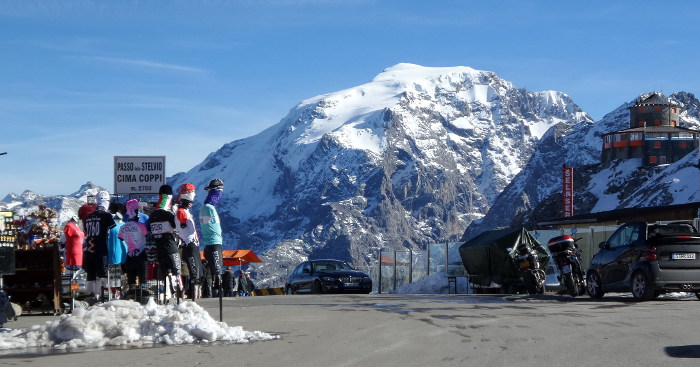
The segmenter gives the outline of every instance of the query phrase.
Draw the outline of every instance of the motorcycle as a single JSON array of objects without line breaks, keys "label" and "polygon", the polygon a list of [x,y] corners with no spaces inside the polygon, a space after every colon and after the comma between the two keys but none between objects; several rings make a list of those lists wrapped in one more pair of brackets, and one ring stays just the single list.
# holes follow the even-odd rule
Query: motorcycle
[{"label": "motorcycle", "polygon": [[579,296],[585,294],[586,290],[585,279],[581,265],[581,259],[580,261],[581,251],[575,243],[581,238],[575,239],[569,235],[562,235],[548,240],[548,248],[559,270],[559,281],[564,284],[569,294],[573,297]]},{"label": "motorcycle", "polygon": [[517,256],[514,258],[518,268],[521,272],[521,276],[525,285],[528,294],[544,294],[544,284],[546,276],[545,270],[540,268],[540,262],[536,252],[526,243],[520,243],[516,248]]}]

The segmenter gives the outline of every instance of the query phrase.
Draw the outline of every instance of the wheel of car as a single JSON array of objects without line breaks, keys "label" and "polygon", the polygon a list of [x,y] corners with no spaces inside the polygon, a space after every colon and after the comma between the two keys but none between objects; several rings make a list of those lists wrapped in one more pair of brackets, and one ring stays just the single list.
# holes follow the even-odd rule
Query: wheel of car
[{"label": "wheel of car", "polygon": [[592,270],[587,276],[587,280],[586,285],[589,296],[593,298],[600,299],[603,297],[604,293],[602,289],[602,282],[600,277],[598,273]]},{"label": "wheel of car", "polygon": [[696,292],[695,294],[698,299],[700,300],[700,292]]},{"label": "wheel of car", "polygon": [[291,295],[295,294],[295,293],[291,286],[287,286],[285,290],[285,294],[287,295]]},{"label": "wheel of car", "polygon": [[654,291],[654,289],[652,288],[647,276],[643,271],[637,270],[632,276],[632,294],[635,300],[640,301],[646,301],[652,299]]},{"label": "wheel of car", "polygon": [[318,294],[322,293],[322,290],[321,283],[319,280],[315,280],[312,286],[312,293],[314,294]]}]

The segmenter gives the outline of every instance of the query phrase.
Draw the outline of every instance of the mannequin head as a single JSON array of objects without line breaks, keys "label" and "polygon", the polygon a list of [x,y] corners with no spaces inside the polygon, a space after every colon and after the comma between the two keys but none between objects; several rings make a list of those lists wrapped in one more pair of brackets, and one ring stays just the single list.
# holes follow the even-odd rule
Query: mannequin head
[{"label": "mannequin head", "polygon": [[173,195],[172,187],[168,185],[162,185],[159,190],[159,199],[156,205],[156,209],[161,209],[168,210],[171,208]]}]

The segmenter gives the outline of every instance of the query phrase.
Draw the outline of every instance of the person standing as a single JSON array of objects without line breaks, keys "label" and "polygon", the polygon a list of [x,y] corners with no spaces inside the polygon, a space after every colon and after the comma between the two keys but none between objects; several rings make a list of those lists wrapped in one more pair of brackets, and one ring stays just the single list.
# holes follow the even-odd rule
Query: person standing
[{"label": "person standing", "polygon": [[233,290],[235,283],[235,278],[230,266],[227,266],[222,276],[222,280],[223,296],[226,297],[233,297]]},{"label": "person standing", "polygon": [[196,231],[194,219],[190,211],[195,195],[195,187],[190,182],[180,185],[178,199],[178,208],[176,212],[176,216],[179,223],[177,230],[178,235],[184,244],[182,254],[189,273],[190,280],[189,285],[189,292],[195,300],[200,292],[200,279],[202,275],[202,263],[199,251],[199,239]]},{"label": "person standing", "polygon": [[242,269],[239,274],[237,287],[238,285],[238,292],[240,297],[244,297],[247,295],[248,283],[248,279],[245,274],[245,273]]},{"label": "person standing", "polygon": [[160,279],[171,284],[166,285],[166,299],[170,298],[172,294],[182,290],[180,278],[181,261],[178,250],[178,238],[175,232],[176,225],[175,220],[175,216],[171,209],[173,194],[172,187],[168,185],[162,185],[159,189],[159,199],[156,205],[156,210],[150,215],[150,232],[154,242],[157,254]]},{"label": "person standing", "polygon": [[108,240],[109,230],[115,226],[116,224],[111,213],[106,211],[109,206],[110,200],[110,194],[106,191],[101,191],[96,194],[97,207],[85,220],[86,243],[87,247],[84,251],[84,257],[83,266],[86,273],[86,286],[88,291],[92,293],[97,301],[100,300],[102,291],[103,281],[107,276],[108,257]]},{"label": "person standing", "polygon": [[204,189],[208,191],[207,196],[201,209],[199,214],[200,226],[202,234],[202,241],[204,245],[204,256],[207,261],[211,275],[214,280],[215,286],[221,287],[222,249],[222,233],[220,219],[216,210],[216,206],[221,200],[224,184],[220,179],[213,179]]},{"label": "person standing", "polygon": [[246,279],[245,290],[246,296],[251,296],[253,292],[255,287],[253,282],[250,276],[250,272],[245,272],[245,281]]}]

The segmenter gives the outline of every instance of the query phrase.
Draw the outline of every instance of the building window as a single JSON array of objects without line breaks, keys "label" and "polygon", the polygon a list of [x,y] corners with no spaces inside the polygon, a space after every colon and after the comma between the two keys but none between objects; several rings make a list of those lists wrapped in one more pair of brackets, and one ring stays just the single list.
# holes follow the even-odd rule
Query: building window
[{"label": "building window", "polygon": [[687,147],[687,142],[683,141],[684,142],[680,142],[680,145],[679,143],[681,149],[686,149]]},{"label": "building window", "polygon": [[661,125],[661,121],[659,120],[655,120],[654,123],[654,125],[659,126]]},{"label": "building window", "polygon": [[657,157],[655,156],[649,156],[649,163],[655,164],[657,161]]},{"label": "building window", "polygon": [[618,142],[627,141],[626,134],[615,134],[615,140],[613,141]]},{"label": "building window", "polygon": [[661,112],[661,108],[659,107],[655,107],[654,110],[654,112]]},{"label": "building window", "polygon": [[695,138],[693,134],[688,132],[679,132],[677,133],[672,133],[671,136],[672,139],[681,139],[686,140],[684,139],[690,140]]},{"label": "building window", "polygon": [[666,156],[660,156],[659,159],[659,163],[662,164],[666,164],[667,162]]},{"label": "building window", "polygon": [[639,121],[639,125],[637,126],[642,127],[643,127],[647,124],[646,123],[645,121]]},{"label": "building window", "polygon": [[646,136],[647,139],[659,140],[660,139],[667,140],[668,138],[668,134],[666,133],[647,133]]},{"label": "building window", "polygon": [[675,107],[674,107],[671,109],[672,113],[676,113],[677,111]]},{"label": "building window", "polygon": [[653,144],[653,148],[661,148],[661,142],[659,141],[655,141]]},{"label": "building window", "polygon": [[672,122],[672,126],[675,126],[673,127],[677,126],[677,121],[673,120],[670,122]]},{"label": "building window", "polygon": [[645,111],[644,108],[645,107],[639,107],[638,112],[643,113]]}]

